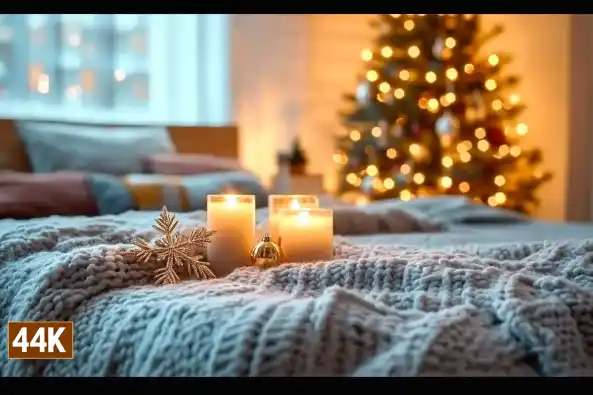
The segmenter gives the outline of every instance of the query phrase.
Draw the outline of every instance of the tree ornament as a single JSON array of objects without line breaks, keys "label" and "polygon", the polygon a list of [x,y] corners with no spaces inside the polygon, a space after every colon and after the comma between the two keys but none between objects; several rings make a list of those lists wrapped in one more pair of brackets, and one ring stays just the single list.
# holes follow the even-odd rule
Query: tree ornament
[{"label": "tree ornament", "polygon": [[400,124],[396,122],[391,128],[390,132],[393,137],[400,138],[403,136],[403,129],[401,125]]},{"label": "tree ornament", "polygon": [[451,145],[454,140],[458,137],[459,133],[460,124],[458,119],[449,112],[447,111],[437,120],[435,125],[436,131],[440,141],[442,147],[447,147]]},{"label": "tree ornament", "polygon": [[379,147],[383,148],[387,146],[388,142],[388,129],[389,125],[387,121],[385,120],[380,120],[377,125],[380,129],[381,131],[381,135],[377,138]]},{"label": "tree ornament", "polygon": [[361,106],[365,106],[369,105],[371,100],[371,89],[370,82],[366,80],[364,80],[359,83],[356,89],[356,99],[357,103]]},{"label": "tree ornament", "polygon": [[445,40],[441,37],[437,37],[434,42],[433,45],[432,49],[432,53],[435,58],[439,60],[441,59],[442,53],[445,48]]},{"label": "tree ornament", "polygon": [[361,185],[361,189],[365,194],[370,195],[372,194],[377,184],[376,179],[376,177],[372,176],[367,176],[363,178]]},{"label": "tree ornament", "polygon": [[252,248],[250,256],[252,265],[262,268],[269,268],[278,265],[282,261],[283,255],[282,250],[280,245],[273,242],[268,234],[265,234],[260,242],[259,242]]},{"label": "tree ornament", "polygon": [[185,266],[189,275],[192,275],[198,279],[216,278],[209,268],[209,263],[202,260],[204,256],[200,255],[192,256],[198,248],[203,250],[210,241],[215,232],[202,227],[194,228],[188,236],[178,232],[179,222],[174,214],[170,214],[164,205],[162,211],[153,228],[163,235],[155,241],[154,246],[142,239],[136,238],[132,241],[136,248],[125,252],[124,255],[132,257],[144,264],[154,257],[157,261],[166,263],[164,268],[155,269],[155,284],[175,284],[181,281],[176,271],[177,268]]}]

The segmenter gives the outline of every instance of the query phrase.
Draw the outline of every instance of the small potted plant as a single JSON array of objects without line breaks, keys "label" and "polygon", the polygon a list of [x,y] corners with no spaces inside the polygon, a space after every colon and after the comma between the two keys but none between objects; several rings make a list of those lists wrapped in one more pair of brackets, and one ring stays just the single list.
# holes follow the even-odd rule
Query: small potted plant
[{"label": "small potted plant", "polygon": [[300,144],[299,139],[296,139],[293,145],[292,151],[290,155],[290,164],[291,174],[296,175],[304,175],[306,171],[306,166],[308,161],[305,153]]}]

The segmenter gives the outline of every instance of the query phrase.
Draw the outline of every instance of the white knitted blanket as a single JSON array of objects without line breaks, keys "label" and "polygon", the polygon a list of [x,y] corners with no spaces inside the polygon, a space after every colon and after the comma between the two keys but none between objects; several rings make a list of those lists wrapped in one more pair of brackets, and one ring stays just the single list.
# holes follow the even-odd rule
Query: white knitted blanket
[{"label": "white knitted blanket", "polygon": [[0,357],[0,376],[293,376],[542,375],[593,375],[593,240],[557,243],[514,244],[495,247],[473,246],[436,251],[393,246],[357,246],[342,244],[334,261],[305,264],[287,264],[264,272],[254,268],[239,269],[226,278],[209,281],[187,281],[176,286],[151,286],[152,266],[125,262],[120,253],[128,247],[132,236],[152,222],[153,217],[142,213],[119,216],[69,219],[61,218],[5,223],[0,230],[0,354],[7,355],[7,321],[48,320],[73,320],[75,324],[75,354],[73,360],[10,360]]}]

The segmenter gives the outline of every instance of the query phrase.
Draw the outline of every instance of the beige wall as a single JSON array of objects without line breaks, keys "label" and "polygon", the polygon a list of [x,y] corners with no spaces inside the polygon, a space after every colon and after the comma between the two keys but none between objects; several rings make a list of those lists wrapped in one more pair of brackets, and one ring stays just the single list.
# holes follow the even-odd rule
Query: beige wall
[{"label": "beige wall", "polygon": [[[333,135],[341,130],[337,112],[342,104],[341,94],[354,92],[356,77],[363,65],[359,57],[360,51],[372,42],[373,30],[367,25],[371,15],[237,15],[234,24],[234,75],[237,94],[237,120],[242,132],[242,156],[246,165],[267,180],[275,171],[275,154],[278,147],[286,145],[286,123],[291,130],[300,133],[311,160],[311,172],[326,174],[327,187],[335,186],[335,170],[332,163]],[[578,101],[582,110],[579,114],[588,113],[588,103],[574,98],[574,86],[583,86],[583,81],[574,77],[575,62],[570,60],[576,57],[582,73],[586,70],[578,52],[571,47],[571,32],[574,16],[562,15],[484,15],[484,25],[501,22],[507,30],[487,48],[510,52],[515,60],[507,69],[523,79],[518,91],[528,108],[523,117],[531,128],[523,146],[538,146],[544,151],[545,166],[554,172],[554,179],[539,192],[542,202],[539,218],[564,220],[573,205],[576,211],[568,218],[581,219],[589,215],[590,203],[576,207],[573,200],[589,196],[590,177],[583,181],[578,169],[585,165],[591,168],[591,155],[582,152],[579,161],[569,157],[570,129],[578,129],[582,144],[588,131],[586,124],[593,119],[581,119],[579,128],[574,126],[574,115],[569,118],[571,105]],[[285,117],[286,108],[296,108],[298,119]],[[568,198],[569,181],[576,185]],[[587,90],[579,96],[590,96]],[[585,39],[581,46],[590,43]]]}]

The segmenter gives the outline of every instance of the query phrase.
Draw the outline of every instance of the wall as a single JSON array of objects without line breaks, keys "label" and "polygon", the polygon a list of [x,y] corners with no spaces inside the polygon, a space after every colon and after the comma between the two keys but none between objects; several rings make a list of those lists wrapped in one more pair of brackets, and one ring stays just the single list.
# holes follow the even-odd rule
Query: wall
[{"label": "wall", "polygon": [[[536,146],[542,148],[546,166],[554,172],[554,179],[540,190],[542,202],[539,217],[546,219],[562,219],[566,217],[568,170],[570,83],[570,16],[566,15],[484,15],[484,27],[500,22],[507,30],[488,47],[492,50],[504,50],[514,55],[514,61],[507,69],[522,78],[522,83],[518,91],[528,107],[523,118],[532,132],[525,137],[525,147]],[[331,174],[332,178],[327,181],[328,185],[333,185],[334,180],[331,161],[331,134],[337,132],[340,127],[336,114],[340,104],[340,95],[354,90],[356,83],[356,73],[361,71],[360,51],[371,43],[372,31],[367,25],[370,15],[310,15],[310,40],[308,89],[310,93],[307,110],[309,129],[303,131],[306,141],[316,143],[308,145],[314,158],[313,168]]]},{"label": "wall", "polygon": [[235,116],[241,132],[240,155],[244,164],[259,175],[266,182],[275,174],[277,149],[289,148],[291,139],[302,130],[306,130],[305,101],[307,94],[307,58],[308,36],[306,15],[274,15],[242,14],[232,16],[232,58],[233,70],[232,75],[235,100]]}]

